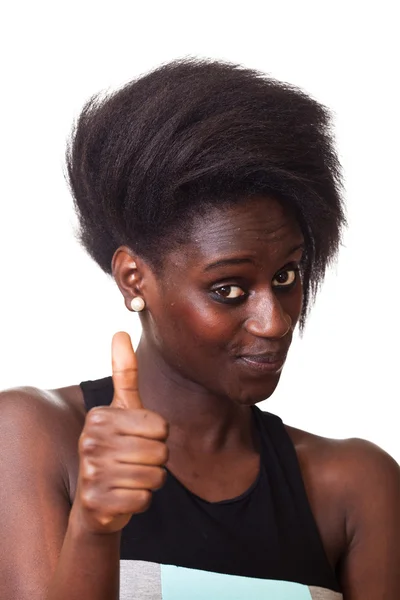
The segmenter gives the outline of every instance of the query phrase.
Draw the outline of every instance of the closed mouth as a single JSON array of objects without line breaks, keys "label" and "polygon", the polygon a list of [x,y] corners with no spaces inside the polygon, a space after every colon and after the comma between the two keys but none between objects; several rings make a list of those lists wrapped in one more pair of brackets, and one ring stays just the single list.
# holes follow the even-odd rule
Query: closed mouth
[{"label": "closed mouth", "polygon": [[286,354],[279,353],[269,353],[267,354],[244,355],[238,356],[238,362],[245,368],[247,373],[260,374],[279,374],[285,364]]},{"label": "closed mouth", "polygon": [[280,353],[267,353],[263,354],[247,355],[242,355],[239,357],[247,361],[256,363],[265,364],[274,364],[284,362],[286,358],[286,354]]}]

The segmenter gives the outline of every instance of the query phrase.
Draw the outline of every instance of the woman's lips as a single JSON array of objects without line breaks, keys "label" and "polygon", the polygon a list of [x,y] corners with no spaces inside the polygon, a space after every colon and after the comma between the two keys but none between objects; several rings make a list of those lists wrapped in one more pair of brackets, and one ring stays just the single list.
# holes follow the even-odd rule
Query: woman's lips
[{"label": "woman's lips", "polygon": [[243,355],[239,357],[240,361],[249,368],[259,372],[267,372],[274,373],[278,372],[282,369],[286,359],[286,355],[280,354],[261,354],[259,355]]}]

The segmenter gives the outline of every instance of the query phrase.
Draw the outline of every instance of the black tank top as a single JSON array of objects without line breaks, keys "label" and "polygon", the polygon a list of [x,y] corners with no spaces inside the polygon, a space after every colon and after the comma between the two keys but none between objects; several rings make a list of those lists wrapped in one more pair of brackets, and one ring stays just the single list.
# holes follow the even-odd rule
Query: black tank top
[{"label": "black tank top", "polygon": [[[168,470],[166,483],[162,489],[154,493],[150,508],[142,514],[134,515],[122,532],[121,545],[121,600],[204,600],[268,600],[304,600],[312,598],[330,600],[342,598],[338,582],[328,560],[307,498],[295,449],[281,419],[254,406],[252,411],[260,443],[261,465],[258,478],[247,491],[238,497],[220,502],[207,502],[189,491]],[[86,409],[112,403],[113,387],[111,376],[103,379],[81,383]]]}]

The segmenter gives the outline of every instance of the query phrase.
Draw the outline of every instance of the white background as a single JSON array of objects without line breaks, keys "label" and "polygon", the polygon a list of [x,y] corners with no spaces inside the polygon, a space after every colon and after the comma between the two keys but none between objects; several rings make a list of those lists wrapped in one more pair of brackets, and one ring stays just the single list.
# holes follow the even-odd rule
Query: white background
[{"label": "white background", "polygon": [[136,343],[140,335],[136,316],[126,311],[116,286],[85,254],[74,239],[74,214],[62,170],[65,141],[73,120],[86,99],[98,90],[119,85],[165,61],[185,55],[220,58],[253,67],[302,87],[334,111],[338,147],[345,172],[349,227],[337,266],[329,275],[314,309],[302,340],[296,339],[277,393],[262,407],[280,415],[288,424],[333,437],[364,437],[380,445],[400,461],[400,443],[398,434],[399,320],[399,219],[398,148],[399,130],[397,85],[399,45],[395,2],[308,1],[186,2],[105,2],[73,1],[43,2],[5,2],[1,16],[1,164],[0,241],[1,273],[0,348],[0,389],[20,385],[59,387],[110,374],[110,336],[120,328],[131,332]]}]

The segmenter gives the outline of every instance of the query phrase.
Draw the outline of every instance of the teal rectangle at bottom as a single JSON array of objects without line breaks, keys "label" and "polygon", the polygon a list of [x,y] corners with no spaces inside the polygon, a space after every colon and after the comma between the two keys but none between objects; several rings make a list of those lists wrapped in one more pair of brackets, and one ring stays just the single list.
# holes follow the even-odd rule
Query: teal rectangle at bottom
[{"label": "teal rectangle at bottom", "polygon": [[167,565],[161,565],[161,578],[162,600],[210,600],[312,600],[308,586],[297,583],[262,579],[223,574]]}]

